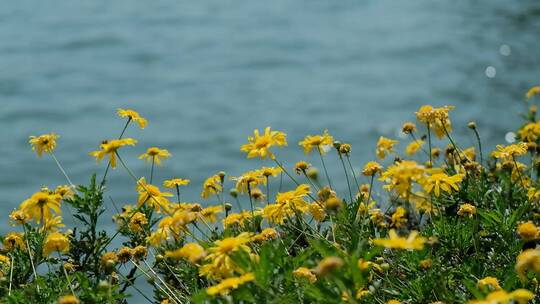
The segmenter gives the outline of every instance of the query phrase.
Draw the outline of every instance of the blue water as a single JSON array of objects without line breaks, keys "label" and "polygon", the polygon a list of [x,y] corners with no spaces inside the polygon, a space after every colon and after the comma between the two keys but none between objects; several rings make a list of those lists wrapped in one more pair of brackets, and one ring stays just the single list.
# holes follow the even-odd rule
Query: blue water
[{"label": "blue water", "polygon": [[[355,168],[374,157],[374,144],[380,134],[395,138],[402,122],[413,119],[413,112],[424,103],[456,105],[451,115],[456,127],[456,134],[467,146],[475,143],[465,124],[475,118],[487,147],[503,141],[506,133],[518,126],[524,91],[539,82],[540,2],[533,0],[515,2],[502,0],[456,1],[419,0],[415,1],[317,1],[95,1],[4,1],[0,6],[0,191],[5,212],[10,210],[43,185],[52,186],[66,183],[50,157],[37,158],[31,151],[27,142],[28,136],[49,132],[61,134],[56,154],[75,183],[86,183],[93,172],[103,173],[106,162],[99,165],[87,153],[96,149],[101,140],[118,136],[124,122],[114,115],[118,107],[134,108],[149,119],[149,125],[144,131],[131,127],[126,135],[139,139],[139,146],[122,150],[130,167],[139,175],[148,174],[149,166],[135,158],[148,146],[167,148],[174,156],[155,172],[158,181],[172,176],[189,177],[193,182],[184,192],[185,200],[197,200],[202,180],[221,169],[232,175],[268,163],[246,159],[239,149],[253,129],[270,125],[289,134],[289,147],[277,156],[290,163],[304,158],[320,166],[315,155],[304,157],[296,143],[306,134],[320,133],[326,127],[338,139],[352,143]],[[109,193],[118,204],[133,203],[136,196],[133,182],[120,167],[110,174]],[[332,176],[344,196],[346,187],[336,156],[328,158]],[[7,213],[3,214],[0,232],[7,232]]]}]

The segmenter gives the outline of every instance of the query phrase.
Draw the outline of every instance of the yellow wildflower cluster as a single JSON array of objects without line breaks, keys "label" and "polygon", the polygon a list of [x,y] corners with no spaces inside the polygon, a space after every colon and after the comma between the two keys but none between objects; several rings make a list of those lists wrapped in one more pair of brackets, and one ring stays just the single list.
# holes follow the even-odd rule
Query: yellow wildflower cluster
[{"label": "yellow wildflower cluster", "polygon": [[[466,126],[478,139],[478,146],[463,148],[452,137],[451,106],[435,107],[426,104],[416,111],[417,122],[405,122],[400,130],[413,141],[405,143],[381,135],[375,146],[375,160],[367,160],[361,168],[352,158],[352,144],[339,142],[325,129],[321,134],[305,136],[298,144],[305,154],[316,152],[326,179],[321,181],[314,166],[306,161],[299,161],[293,166],[281,160],[274,147],[287,147],[287,134],[267,127],[263,133],[256,129],[240,149],[249,158],[258,158],[266,162],[233,177],[222,172],[210,176],[197,186],[205,203],[180,201],[180,187],[191,187],[190,180],[169,175],[169,179],[156,181],[154,170],[172,155],[166,148],[148,147],[138,158],[151,163],[149,177],[131,170],[124,161],[121,148],[138,144],[135,138],[124,138],[124,131],[133,123],[144,129],[148,121],[132,109],[118,109],[118,115],[126,120],[121,135],[101,143],[98,150],[89,153],[98,161],[107,158],[109,162],[99,183],[94,179],[89,187],[75,187],[53,154],[58,136],[53,133],[30,137],[31,148],[39,155],[50,153],[70,184],[50,190],[44,187],[26,199],[9,215],[10,223],[21,230],[7,233],[2,239],[0,262],[0,289],[9,294],[13,289],[44,288],[40,276],[61,283],[55,301],[66,304],[87,301],[89,289],[99,302],[119,302],[127,289],[138,290],[136,279],[144,275],[155,290],[155,302],[166,303],[199,302],[264,303],[268,302],[423,303],[527,303],[534,298],[540,276],[540,250],[536,245],[540,237],[537,221],[540,217],[539,153],[540,125],[534,115],[518,132],[520,142],[504,146],[500,145],[484,159],[478,127],[473,121]],[[117,208],[114,198],[106,193],[107,172],[120,165],[132,180],[131,201],[113,216],[117,231],[111,234],[98,228],[98,219],[108,207]],[[65,231],[61,210],[68,207],[79,225]],[[336,171],[326,168],[333,156],[337,160],[343,183],[332,182]],[[532,90],[526,96],[530,99],[540,91]]]}]

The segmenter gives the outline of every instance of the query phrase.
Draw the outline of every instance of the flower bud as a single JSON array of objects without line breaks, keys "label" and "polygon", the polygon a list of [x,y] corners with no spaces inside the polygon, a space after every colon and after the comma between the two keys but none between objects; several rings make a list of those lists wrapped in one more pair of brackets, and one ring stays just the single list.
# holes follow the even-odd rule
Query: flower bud
[{"label": "flower bud", "polygon": [[102,291],[105,291],[109,289],[110,288],[110,284],[105,280],[100,280],[98,284],[98,289]]},{"label": "flower bud", "polygon": [[316,168],[312,167],[307,170],[306,175],[311,179],[316,180],[318,177],[318,170]]}]

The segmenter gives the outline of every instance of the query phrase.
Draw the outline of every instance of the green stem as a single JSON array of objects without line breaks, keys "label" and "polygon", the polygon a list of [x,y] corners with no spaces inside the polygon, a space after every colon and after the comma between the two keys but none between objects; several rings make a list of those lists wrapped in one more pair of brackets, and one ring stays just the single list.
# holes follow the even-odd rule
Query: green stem
[{"label": "green stem", "polygon": [[252,217],[254,218],[254,213],[253,200],[251,194],[251,187],[249,182],[248,181],[247,186],[248,193],[250,204]]},{"label": "green stem", "polygon": [[432,147],[431,132],[431,128],[430,123],[427,123],[428,142],[428,149],[429,155],[430,167],[433,167],[432,156]]},{"label": "green stem", "polygon": [[154,172],[155,162],[155,156],[153,156],[152,159],[151,169],[150,176],[150,184],[152,184]]},{"label": "green stem", "polygon": [[[38,277],[34,263],[33,258],[33,254],[32,256],[31,250],[28,239],[28,235],[26,227],[23,224],[24,236],[24,237],[30,261],[34,276],[35,279],[39,278]],[[36,288],[39,294],[40,290],[39,285],[37,284],[36,283]]]},{"label": "green stem", "polygon": [[338,154],[343,167],[346,178],[346,180],[349,192],[350,197],[350,201],[351,205],[353,203],[352,192],[348,175],[344,160],[343,159],[342,155],[338,150]]},{"label": "green stem", "polygon": [[329,175],[326,167],[322,153],[321,149],[318,145],[317,150],[318,150],[322,165],[330,188],[333,189]]},{"label": "green stem", "polygon": [[117,274],[121,276],[127,283],[128,281],[129,286],[133,287],[138,293],[142,296],[150,303],[154,303],[154,301],[152,300],[147,296],[138,288],[133,284],[130,284],[130,279],[125,276],[120,272],[117,272]]},{"label": "green stem", "polygon": [[475,134],[477,141],[479,149],[480,159],[480,163],[483,167],[483,154],[481,140],[479,133],[475,127],[473,130]]},{"label": "green stem", "polygon": [[267,205],[269,205],[270,196],[269,181],[269,177],[267,176],[265,176],[266,180],[266,193],[267,201]]},{"label": "green stem", "polygon": [[358,181],[357,177],[351,162],[350,160],[350,156],[348,154],[346,155],[347,161],[351,170],[351,173],[354,178],[357,188],[358,191],[360,187],[360,185]]},{"label": "green stem", "polygon": [[175,185],[176,189],[177,196],[178,202],[179,204],[180,202],[180,193],[179,186],[177,185]]},{"label": "green stem", "polygon": [[13,275],[14,263],[14,259],[12,255],[11,254],[9,255],[10,259],[10,275],[9,284],[8,295],[12,295],[11,294],[13,279]]},{"label": "green stem", "polygon": [[75,185],[74,185],[64,169],[61,165],[60,163],[53,152],[51,150],[51,153],[50,153],[54,160],[55,160],[56,164],[72,188],[75,188]]},{"label": "green stem", "polygon": [[[101,182],[100,185],[103,186],[107,175],[109,171],[111,163],[110,160],[109,160],[105,171]],[[132,119],[129,117],[121,132],[120,137],[119,135],[118,139],[121,139],[123,136],[128,126]]]}]

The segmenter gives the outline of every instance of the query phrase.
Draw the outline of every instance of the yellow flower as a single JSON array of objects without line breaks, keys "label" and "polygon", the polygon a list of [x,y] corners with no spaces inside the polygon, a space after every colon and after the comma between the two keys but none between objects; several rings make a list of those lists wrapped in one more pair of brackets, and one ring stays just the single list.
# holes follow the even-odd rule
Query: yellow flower
[{"label": "yellow flower", "polygon": [[109,155],[110,164],[112,168],[116,167],[117,150],[121,147],[128,145],[133,146],[138,142],[134,139],[130,138],[123,139],[117,139],[113,140],[105,141],[100,145],[100,150],[91,152],[89,154],[94,157],[95,157],[98,162],[104,158],[105,156]]},{"label": "yellow flower", "polygon": [[272,239],[276,239],[278,236],[278,232],[273,228],[265,228],[258,234],[252,237],[252,241],[256,242],[260,242],[267,241]]},{"label": "yellow flower", "polygon": [[173,178],[175,179],[166,180],[163,182],[163,186],[166,188],[172,188],[170,189],[177,187],[187,185],[191,182],[190,181],[189,179]]},{"label": "yellow flower", "polygon": [[169,157],[172,155],[166,149],[162,149],[155,147],[151,147],[147,149],[147,151],[139,156],[139,159],[145,159],[149,162],[155,162],[156,165],[161,165],[161,160]]},{"label": "yellow flower", "polygon": [[406,147],[405,152],[408,156],[413,155],[421,149],[425,142],[421,140],[416,140],[412,142]]},{"label": "yellow flower", "polygon": [[372,268],[378,271],[381,271],[382,269],[380,265],[370,261],[367,261],[363,259],[359,259],[357,263],[358,268],[362,271],[364,271],[372,269]]},{"label": "yellow flower", "polygon": [[142,130],[143,129],[144,129],[147,124],[147,120],[139,115],[136,111],[128,109],[118,109],[117,114],[118,112],[119,117],[124,118],[128,118],[128,120],[137,122]]},{"label": "yellow flower", "polygon": [[265,130],[263,135],[260,134],[258,129],[254,130],[254,136],[248,136],[248,144],[242,145],[241,147],[241,151],[249,153],[247,155],[248,158],[261,157],[259,158],[264,159],[268,156],[272,159],[276,158],[269,149],[273,146],[279,146],[279,147],[287,145],[286,138],[286,134],[282,132],[278,131],[271,131],[271,127],[267,127]]},{"label": "yellow flower", "polygon": [[20,209],[16,209],[11,212],[9,216],[12,222],[12,226],[19,225],[21,225],[25,223],[29,220],[30,220],[30,216],[27,213]]},{"label": "yellow flower", "polygon": [[434,262],[430,259],[424,259],[419,262],[419,266],[424,269],[428,269],[432,267],[433,263]]},{"label": "yellow flower", "polygon": [[312,165],[305,161],[300,161],[296,163],[294,169],[296,173],[300,175],[300,174],[304,173],[305,174],[306,172],[311,166]]},{"label": "yellow flower", "polygon": [[221,178],[220,176],[216,174],[206,179],[203,185],[203,189],[201,193],[201,197],[207,199],[210,195],[214,194],[216,195],[223,191],[222,190]]},{"label": "yellow flower", "polygon": [[534,123],[529,123],[522,127],[518,132],[519,137],[522,141],[527,142],[533,143],[536,142],[540,135],[540,122],[532,122]]},{"label": "yellow flower", "polygon": [[62,199],[69,199],[73,198],[74,194],[73,189],[71,186],[67,185],[60,185],[55,188],[54,193],[60,195]]},{"label": "yellow flower", "polygon": [[528,190],[527,195],[529,199],[529,200],[533,200],[535,201],[539,199],[540,199],[540,188],[530,187]]},{"label": "yellow flower", "polygon": [[240,286],[251,281],[255,280],[255,277],[253,273],[246,273],[246,274],[236,277],[227,278],[216,285],[207,288],[208,295],[212,296],[219,295],[223,296],[229,294],[231,290],[236,289]]},{"label": "yellow flower", "polygon": [[185,231],[187,230],[187,225],[188,225],[196,221],[197,217],[197,213],[195,212],[184,210],[177,210],[174,214],[173,216],[173,220],[174,228],[179,229]]},{"label": "yellow flower", "polygon": [[519,304],[525,304],[534,298],[534,294],[527,290],[523,289],[519,289],[509,293],[503,290],[494,291],[488,294],[484,300],[474,300],[468,301],[468,304],[508,304],[512,300]]},{"label": "yellow flower", "polygon": [[43,256],[49,256],[52,252],[56,252],[63,253],[68,252],[70,248],[70,244],[68,238],[64,234],[57,232],[51,232],[46,238],[44,242],[43,249]]},{"label": "yellow flower", "polygon": [[254,171],[249,171],[245,173],[238,177],[231,177],[231,181],[232,180],[236,181],[236,188],[238,192],[243,193],[247,193],[248,189],[254,189],[257,185],[262,184],[266,184],[266,178],[262,174],[261,170],[256,170]]},{"label": "yellow flower", "polygon": [[466,216],[469,217],[473,217],[476,213],[476,207],[473,205],[466,203],[461,205],[460,206],[457,213],[457,214],[464,217]]},{"label": "yellow flower", "polygon": [[342,259],[338,257],[332,256],[331,257],[327,257],[321,260],[313,271],[317,276],[323,277],[340,268],[344,265],[344,263]]},{"label": "yellow flower", "polygon": [[529,241],[537,239],[540,237],[540,229],[531,221],[527,221],[529,222],[525,222],[518,225],[517,230],[518,235],[525,241]]},{"label": "yellow flower", "polygon": [[323,221],[326,217],[326,212],[324,208],[317,202],[314,202],[309,205],[309,210],[314,219],[320,222]]},{"label": "yellow flower", "polygon": [[527,98],[525,99],[530,99],[535,96],[535,95],[540,94],[540,86],[534,86],[528,90],[525,96]]},{"label": "yellow flower", "polygon": [[139,261],[142,260],[146,258],[148,253],[148,250],[146,246],[139,245],[132,249],[133,260]]},{"label": "yellow flower", "polygon": [[432,214],[437,214],[437,210],[433,205],[431,202],[429,197],[424,194],[426,193],[420,192],[415,192],[410,198],[410,202],[415,208],[418,212],[424,212]]},{"label": "yellow flower", "polygon": [[[226,218],[222,220],[222,225],[223,223],[224,228],[226,228],[233,225],[237,225],[241,227],[244,227],[244,221],[252,218],[252,213],[248,211],[243,211],[239,213],[233,213],[229,214]],[[257,215],[261,212],[256,212],[253,214]]]},{"label": "yellow flower", "polygon": [[293,271],[293,276],[300,279],[304,279],[308,281],[310,283],[314,283],[317,281],[317,277],[307,268],[303,267],[300,267]]},{"label": "yellow flower", "polygon": [[370,210],[374,209],[376,202],[375,201],[371,201],[370,203],[365,202],[361,202],[358,207],[357,213],[361,215],[363,215],[368,214]]},{"label": "yellow flower", "polygon": [[44,152],[47,153],[52,153],[54,150],[56,146],[56,139],[60,137],[58,135],[54,133],[49,133],[51,134],[45,134],[38,136],[30,136],[29,143],[30,143],[32,147],[32,151],[35,151],[40,158]]},{"label": "yellow flower", "polygon": [[278,193],[276,197],[276,203],[267,205],[263,210],[263,217],[267,219],[269,222],[282,224],[287,217],[291,217],[297,213],[303,213],[307,212],[309,208],[308,203],[304,199],[304,197],[308,196],[310,192],[310,188],[309,185],[301,184],[295,190],[282,193]]},{"label": "yellow flower", "polygon": [[339,149],[338,150],[340,154],[349,155],[351,151],[352,148],[350,144],[345,143],[341,143],[343,144],[339,145]]},{"label": "yellow flower", "polygon": [[452,127],[451,122],[448,115],[449,111],[453,109],[453,106],[444,106],[439,108],[435,108],[430,105],[423,105],[416,113],[417,119],[421,122],[426,124],[429,128],[433,130],[438,138],[444,137],[445,133],[445,128],[448,133],[452,132]]},{"label": "yellow flower", "polygon": [[166,251],[165,256],[174,259],[188,259],[191,263],[196,264],[200,260],[206,256],[206,252],[203,247],[196,243],[189,243],[176,250],[172,251]]},{"label": "yellow flower", "polygon": [[383,228],[387,226],[385,222],[385,216],[383,212],[379,209],[371,209],[370,211],[369,209],[370,221],[372,222],[379,227],[381,227]]},{"label": "yellow flower", "polygon": [[261,167],[263,168],[259,169],[260,174],[267,178],[271,176],[275,177],[275,176],[279,175],[282,171],[283,170],[279,167]]},{"label": "yellow flower", "polygon": [[416,130],[416,125],[414,123],[410,122],[407,122],[402,125],[402,132],[405,134],[410,134],[415,132]]},{"label": "yellow flower", "polygon": [[540,273],[540,249],[527,249],[519,254],[516,259],[516,263],[515,267],[516,271],[523,280],[527,271],[531,270],[535,273]]},{"label": "yellow flower", "polygon": [[206,208],[205,208],[200,211],[200,215],[206,220],[210,222],[215,223],[217,220],[217,213],[223,212],[223,207],[221,206],[210,206]]},{"label": "yellow flower", "polygon": [[26,249],[24,239],[23,241],[24,236],[22,233],[18,232],[11,232],[6,234],[3,240],[3,244],[5,248],[9,251],[11,251],[15,249],[16,248],[24,250]]},{"label": "yellow flower", "polygon": [[0,265],[2,264],[6,265],[10,265],[11,264],[11,260],[8,256],[1,254],[0,255]]},{"label": "yellow flower", "polygon": [[58,299],[58,304],[80,304],[80,302],[78,298],[74,295],[67,295]]},{"label": "yellow flower", "polygon": [[217,279],[229,277],[235,272],[242,272],[241,268],[236,265],[230,256],[233,253],[242,251],[251,255],[251,248],[246,245],[251,241],[251,239],[252,234],[245,232],[235,237],[228,237],[214,242],[214,246],[207,249],[209,253],[204,260],[210,262],[200,267],[200,275],[205,276],[211,279]]},{"label": "yellow flower", "polygon": [[158,229],[147,238],[148,242],[153,245],[156,246],[161,243],[168,240],[172,235],[175,239],[179,239],[180,235],[180,232],[174,224],[174,220],[172,216],[167,216],[162,218],[158,225]]},{"label": "yellow flower", "polygon": [[387,154],[396,152],[393,149],[394,145],[395,145],[399,142],[396,140],[394,140],[381,136],[378,141],[376,149],[376,154],[378,158],[383,159],[385,158]]},{"label": "yellow flower", "polygon": [[477,285],[478,288],[482,289],[486,289],[492,291],[496,291],[501,289],[498,279],[494,277],[487,276],[488,277],[478,280]]},{"label": "yellow flower", "polygon": [[53,215],[52,211],[57,214],[61,214],[60,205],[61,196],[57,194],[51,194],[47,192],[40,191],[33,194],[30,198],[26,200],[21,203],[20,208],[30,218],[36,220],[37,223],[40,223],[44,220],[50,219]]},{"label": "yellow flower", "polygon": [[386,304],[400,304],[403,303],[399,301],[394,299],[392,299],[388,301],[387,300]]},{"label": "yellow flower", "polygon": [[366,163],[363,169],[362,174],[366,176],[374,176],[378,173],[382,172],[383,168],[380,164],[374,161],[369,161],[371,162]]},{"label": "yellow flower", "polygon": [[378,238],[374,240],[374,245],[381,246],[392,249],[418,250],[422,250],[426,241],[425,237],[418,237],[418,232],[412,231],[407,238],[399,237],[394,229],[389,230],[389,238],[385,239]]},{"label": "yellow flower", "polygon": [[137,205],[140,206],[146,203],[150,206],[154,208],[159,214],[163,208],[167,212],[169,209],[170,201],[165,197],[170,197],[174,195],[168,192],[163,192],[156,186],[149,184],[147,184],[143,176],[138,182],[137,186],[137,190],[139,194]]},{"label": "yellow flower", "polygon": [[298,144],[304,148],[304,153],[307,154],[313,149],[316,148],[323,156],[326,152],[324,148],[333,144],[334,139],[328,132],[328,130],[324,130],[323,135],[309,135],[304,138],[305,139]]},{"label": "yellow flower", "polygon": [[133,249],[128,247],[123,247],[118,251],[117,255],[119,262],[124,264],[131,260],[131,259],[133,256]]},{"label": "yellow flower", "polygon": [[401,207],[397,207],[391,218],[392,222],[391,221],[391,226],[396,228],[400,228],[406,225],[406,224],[408,220],[406,216],[406,209],[400,206]]},{"label": "yellow flower", "polygon": [[356,299],[361,299],[367,296],[371,293],[368,289],[359,289],[356,294]]},{"label": "yellow flower", "polygon": [[448,193],[452,193],[452,189],[456,191],[459,191],[458,183],[462,181],[464,175],[460,174],[456,174],[452,176],[448,176],[448,175],[437,170],[433,174],[422,180],[421,183],[424,189],[428,193],[434,193],[436,197],[440,196],[441,189]]},{"label": "yellow flower", "polygon": [[501,159],[508,159],[512,160],[514,157],[518,157],[526,154],[527,153],[527,149],[528,147],[526,143],[522,142],[519,143],[506,146],[498,145],[496,147],[497,150],[492,152],[491,155],[496,158]]},{"label": "yellow flower", "polygon": [[101,256],[101,260],[100,262],[102,267],[107,268],[112,267],[118,263],[119,259],[116,253],[114,252],[106,252]]},{"label": "yellow flower", "polygon": [[343,206],[343,200],[335,196],[333,196],[328,199],[324,201],[324,205],[327,210],[329,210],[333,211],[337,210]]},{"label": "yellow flower", "polygon": [[50,218],[45,218],[44,223],[44,224],[40,230],[42,233],[43,231],[50,232],[54,232],[58,231],[58,229],[65,226],[62,222],[62,217],[60,216],[53,216]]},{"label": "yellow flower", "polygon": [[148,223],[148,219],[147,219],[145,214],[140,212],[136,212],[131,217],[129,221],[128,226],[129,230],[136,233],[143,231],[143,226],[147,225]]},{"label": "yellow flower", "polygon": [[382,174],[379,180],[383,181],[387,183],[384,188],[390,191],[395,190],[400,197],[404,198],[408,198],[411,190],[412,190],[412,182],[418,181],[423,178],[425,171],[425,167],[420,165],[413,161],[400,161],[391,166],[384,172]]},{"label": "yellow flower", "polygon": [[253,188],[255,189],[251,189],[251,196],[255,201],[259,201],[265,199],[265,196],[261,189],[257,188]]}]

